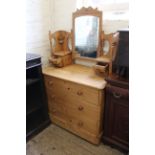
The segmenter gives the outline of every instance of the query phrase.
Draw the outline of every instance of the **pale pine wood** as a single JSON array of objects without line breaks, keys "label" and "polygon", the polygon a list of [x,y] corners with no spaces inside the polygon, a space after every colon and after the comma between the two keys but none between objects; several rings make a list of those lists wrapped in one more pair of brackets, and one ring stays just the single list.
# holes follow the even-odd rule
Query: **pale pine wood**
[{"label": "pale pine wood", "polygon": [[49,67],[43,68],[43,73],[44,75],[48,75],[60,79],[72,82],[79,84],[81,84],[90,87],[98,89],[104,89],[106,85],[106,81],[104,80],[105,79],[96,75],[93,69],[88,67],[76,64],[72,64],[74,65],[70,65],[62,68]]},{"label": "pale pine wood", "polygon": [[[98,105],[98,98],[95,97],[98,96],[98,91],[99,90],[95,89],[78,84],[72,82],[64,81],[60,79],[55,78],[47,76],[45,76],[46,86],[49,90],[50,88],[52,93],[54,92],[56,96],[57,95],[60,99],[62,95],[63,96],[66,96],[67,99],[68,96],[66,95],[70,94],[69,97],[70,99],[70,96],[73,96],[73,101],[75,96],[77,98],[79,99],[93,104]],[[60,89],[61,86],[61,91]],[[91,99],[90,97],[91,95]]]},{"label": "pale pine wood", "polygon": [[[84,123],[84,128],[86,125],[86,129],[92,130],[91,131],[92,133],[96,133],[96,135],[99,131],[99,126],[98,128],[99,123],[100,113],[100,106],[95,106],[81,99],[77,98],[77,96],[73,96],[72,94],[68,93],[64,96],[62,93],[61,97],[59,93],[58,95],[57,92],[52,92],[49,90],[47,91],[52,93],[48,93],[49,103],[49,108],[55,115],[64,114],[68,114],[68,115],[73,118],[71,119],[70,118],[70,122],[72,120],[73,124],[75,119],[76,120],[81,119],[78,121],[82,120]],[[65,118],[65,116],[62,117]],[[75,99],[76,97],[76,101]]]},{"label": "pale pine wood", "polygon": [[[64,31],[65,30],[60,30],[58,31],[57,31],[53,33],[50,31],[49,32],[49,38],[51,49],[51,54],[62,51],[71,51],[71,50],[68,45],[68,41],[71,36],[70,32]],[[54,42],[54,46],[52,43],[52,38]]]},{"label": "pale pine wood", "polygon": [[83,129],[83,128],[78,127],[78,125],[74,125],[73,123],[73,125],[67,124],[65,120],[61,119],[60,118],[50,114],[50,117],[54,124],[55,124],[61,127],[66,129],[71,132],[81,137],[82,138],[83,138],[88,141],[94,144],[99,144],[100,142],[101,135],[97,135],[93,134],[92,133],[88,131]]},{"label": "pale pine wood", "polygon": [[106,83],[104,79],[95,75],[94,71],[90,68],[79,65],[70,65],[59,69],[48,67],[43,69],[44,76],[46,89],[48,100],[48,104],[50,117],[52,122],[70,131],[91,142],[95,144],[99,144],[103,131],[102,126],[103,118],[102,120],[103,114],[103,107],[104,103],[103,99],[104,89]]},{"label": "pale pine wood", "polygon": [[[109,64],[109,74],[113,73],[112,72],[112,61],[114,61],[116,54],[117,49],[119,40],[119,32],[112,33],[108,34],[106,34],[103,32],[102,31],[101,36],[102,48],[101,57],[103,57],[105,60],[105,58],[109,59],[108,66]],[[107,54],[105,56],[104,53],[103,48],[103,44],[106,39],[109,43],[109,50]],[[101,59],[103,58],[101,58],[99,58]]]},{"label": "pale pine wood", "polygon": [[[78,8],[76,12],[73,12],[72,19],[73,28],[72,35],[73,53],[73,59],[81,59],[87,61],[95,61],[96,63],[100,61],[108,64],[108,72],[105,74],[111,74],[112,72],[112,62],[115,58],[116,53],[118,45],[119,35],[119,33],[118,32],[109,34],[108,35],[103,32],[105,31],[102,31],[102,12],[97,9],[98,8],[94,9],[91,7],[87,7],[89,8],[82,7],[84,8],[79,9]],[[75,19],[78,17],[82,16],[86,16],[87,15],[99,17],[99,41],[97,51],[97,58],[91,58],[80,56],[77,52],[76,54],[75,47]],[[109,50],[105,55],[103,49],[104,44],[103,46],[105,40],[107,40],[109,43]],[[103,75],[102,72],[101,75]],[[95,69],[95,66],[94,67]]]},{"label": "pale pine wood", "polygon": [[[64,67],[64,66],[72,64],[72,54],[71,50],[73,50],[69,48],[69,40],[71,37],[71,33],[70,33],[66,31],[57,31],[53,33],[52,34],[49,30],[49,37],[51,49],[51,58],[50,56],[49,61],[56,67]],[[54,44],[52,42],[53,40]]]},{"label": "pale pine wood", "polygon": [[53,55],[58,56],[65,56],[71,53],[70,51],[60,51],[58,52],[53,52]]},{"label": "pale pine wood", "polygon": [[108,53],[104,55],[104,53],[103,48],[102,48],[102,52],[101,56],[104,58],[108,58],[110,60],[114,60],[115,53],[114,53],[116,50],[118,44],[119,38],[119,32],[112,33],[108,34],[105,34],[103,31],[101,34],[102,47],[103,47],[104,40],[105,42],[107,40],[109,43],[109,49]]},{"label": "pale pine wood", "polygon": [[108,69],[109,71],[109,67],[108,64],[102,65],[101,64],[99,65],[97,64],[93,66],[93,68],[96,74],[102,77],[104,76],[104,77],[108,76],[108,72],[109,72]]},{"label": "pale pine wood", "polygon": [[58,53],[54,53],[52,57],[49,58],[49,61],[56,67],[64,67],[64,66],[72,64],[72,53],[70,52],[56,52]]}]

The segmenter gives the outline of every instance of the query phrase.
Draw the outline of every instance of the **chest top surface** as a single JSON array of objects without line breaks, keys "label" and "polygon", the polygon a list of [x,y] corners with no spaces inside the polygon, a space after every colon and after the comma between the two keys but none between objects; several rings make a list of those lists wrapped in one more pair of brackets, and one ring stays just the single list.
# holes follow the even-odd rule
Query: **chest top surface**
[{"label": "chest top surface", "polygon": [[43,68],[43,74],[46,75],[58,78],[63,80],[67,80],[68,81],[73,82],[87,86],[92,87],[98,89],[104,89],[106,85],[106,81],[105,81],[104,77],[100,77],[95,74],[92,68],[76,64],[74,64],[62,68],[48,67]]}]

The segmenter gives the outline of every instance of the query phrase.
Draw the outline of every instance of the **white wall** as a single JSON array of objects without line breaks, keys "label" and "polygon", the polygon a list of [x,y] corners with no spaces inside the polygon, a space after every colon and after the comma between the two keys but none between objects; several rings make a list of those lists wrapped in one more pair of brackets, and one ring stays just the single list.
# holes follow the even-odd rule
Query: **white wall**
[{"label": "white wall", "polygon": [[[76,11],[76,0],[52,0],[53,2],[53,12],[50,13],[53,15],[53,26],[51,29],[52,32],[59,30],[62,30],[71,31],[72,27],[72,13]],[[120,29],[123,28],[127,28],[129,24],[128,20],[119,20],[115,19],[115,20],[112,19],[114,15],[115,11],[119,10],[124,11],[123,8],[128,9],[128,5],[124,7],[122,4],[122,6],[118,5],[119,6],[113,5],[110,6],[112,7],[107,6],[109,7],[102,6],[98,9],[101,10],[105,10],[103,11],[102,31],[103,29],[106,34],[107,34],[115,32]],[[92,66],[93,64],[91,63],[90,65],[89,63],[84,61],[79,60],[74,63],[77,63],[82,64],[88,66]],[[105,12],[104,11],[106,11],[106,15],[105,16]]]},{"label": "white wall", "polygon": [[29,53],[36,53],[41,55],[42,57],[43,66],[48,64],[48,58],[50,54],[50,48],[48,36],[48,33],[50,29],[52,24],[52,20],[51,15],[52,10],[51,6],[52,0],[27,0],[26,3],[26,48],[27,46],[26,52]]},{"label": "white wall", "polygon": [[72,25],[72,14],[76,9],[76,0],[52,0],[53,2],[53,12],[50,13],[52,14],[54,19],[53,20],[53,30],[51,27],[51,31],[63,30],[70,31],[71,31]]},{"label": "white wall", "polygon": [[[75,10],[76,12],[76,0],[52,0],[53,2],[53,8],[54,6],[53,12],[50,13],[54,16],[53,30],[51,27],[52,32],[53,31],[59,30],[63,30],[70,31],[72,28],[72,14]],[[117,20],[107,19],[107,14],[106,16],[106,20],[104,17],[105,12],[103,12],[103,29],[106,34],[110,33],[115,32],[119,29],[123,28],[128,27],[129,23],[128,20]],[[110,8],[108,7],[102,7],[98,8],[101,10],[102,9],[106,11],[108,10],[109,12]],[[116,9],[116,6],[111,5],[111,11],[115,11],[113,10]],[[121,6],[118,5],[117,8],[121,8],[119,9],[122,10],[122,6],[124,7],[124,5]],[[126,9],[128,7],[126,6],[125,6]]]}]

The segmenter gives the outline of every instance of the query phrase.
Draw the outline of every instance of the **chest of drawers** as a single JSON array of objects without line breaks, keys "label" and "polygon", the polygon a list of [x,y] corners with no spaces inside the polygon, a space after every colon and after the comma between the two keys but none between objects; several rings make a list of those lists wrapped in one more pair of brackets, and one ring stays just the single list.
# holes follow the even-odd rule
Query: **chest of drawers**
[{"label": "chest of drawers", "polygon": [[[104,101],[104,93],[102,88],[95,87],[95,85],[91,84],[90,82],[88,86],[87,83],[83,84],[83,83],[79,81],[81,80],[82,81],[86,80],[86,75],[81,76],[80,80],[75,80],[75,76],[76,78],[78,73],[70,74],[74,72],[71,72],[72,68],[75,68],[75,70],[80,67],[84,70],[87,70],[87,77],[93,75],[84,67],[84,68],[79,66],[73,65],[74,66],[66,67],[66,68],[70,70],[58,69],[60,74],[62,73],[62,77],[57,77],[54,70],[49,73],[49,68],[47,74],[47,70],[44,70],[44,77],[47,95],[48,96],[48,100],[49,114],[52,122],[58,125],[91,142],[95,144],[99,144],[102,133],[103,112],[104,104],[103,99]],[[103,86],[106,84],[104,80],[99,78],[100,81]],[[91,80],[94,81],[99,77],[92,76],[91,76]]]}]

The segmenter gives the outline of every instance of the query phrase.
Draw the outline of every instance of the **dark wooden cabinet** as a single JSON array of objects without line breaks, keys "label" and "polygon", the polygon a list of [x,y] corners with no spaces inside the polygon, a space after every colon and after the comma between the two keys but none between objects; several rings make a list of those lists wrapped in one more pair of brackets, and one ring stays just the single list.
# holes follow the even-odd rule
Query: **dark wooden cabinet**
[{"label": "dark wooden cabinet", "polygon": [[115,78],[110,78],[110,76],[108,80],[107,78],[108,84],[106,88],[106,100],[105,104],[104,121],[104,125],[103,142],[112,146],[120,149],[126,152],[128,152],[129,148],[129,89],[128,82],[126,82],[119,80]]},{"label": "dark wooden cabinet", "polygon": [[112,69],[112,74],[107,77],[106,79],[108,84],[107,84],[105,96],[104,127],[103,138],[103,142],[112,146],[120,149],[126,152],[130,151],[129,150],[129,31],[128,29],[124,29],[119,31],[120,35],[119,36],[119,44],[117,54],[116,52],[116,57],[114,61],[112,66],[113,70]]},{"label": "dark wooden cabinet", "polygon": [[48,115],[47,108],[47,104],[44,87],[42,72],[41,64],[41,60],[40,56],[33,54],[29,54],[27,55],[26,68],[26,139],[28,140],[34,135],[38,133],[47,126],[50,122]]}]

